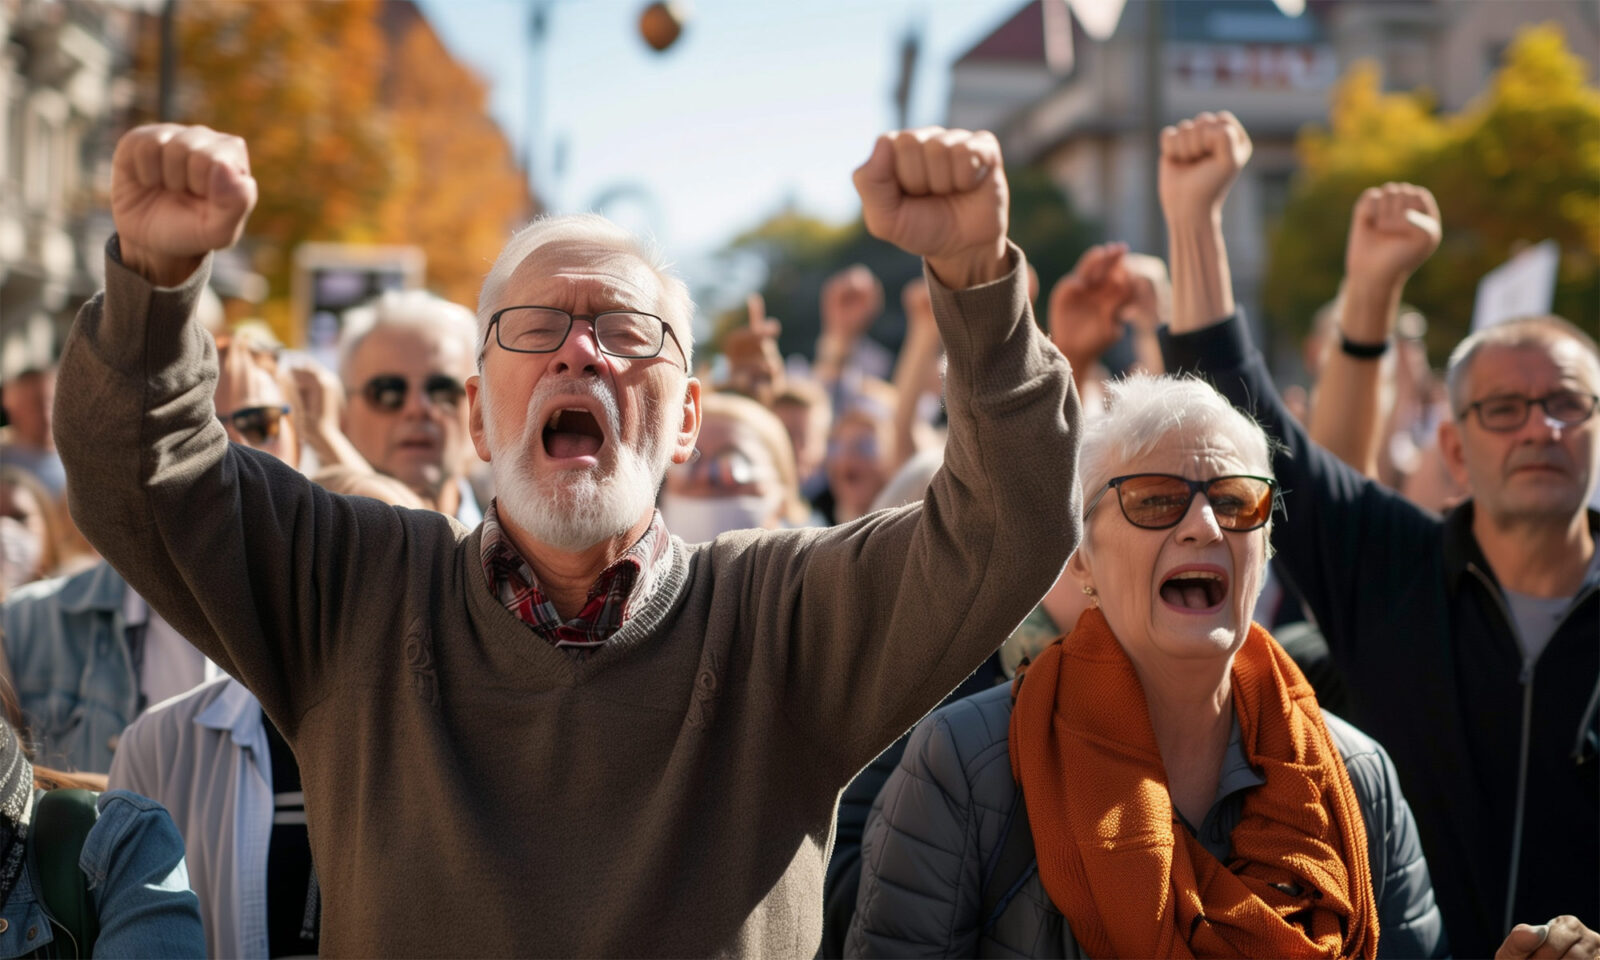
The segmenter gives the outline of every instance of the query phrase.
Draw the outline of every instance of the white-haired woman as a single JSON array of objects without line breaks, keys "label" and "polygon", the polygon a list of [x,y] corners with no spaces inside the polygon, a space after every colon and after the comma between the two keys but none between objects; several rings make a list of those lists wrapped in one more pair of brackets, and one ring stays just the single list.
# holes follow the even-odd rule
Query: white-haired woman
[{"label": "white-haired woman", "polygon": [[849,955],[1432,957],[1446,950],[1425,861],[1390,761],[1378,743],[1320,710],[1309,686],[1281,648],[1249,617],[1263,579],[1276,492],[1265,434],[1208,386],[1196,380],[1138,377],[1108,385],[1109,409],[1086,426],[1080,463],[1086,503],[1085,537],[1066,570],[1094,601],[1072,632],[1045,650],[1014,683],[949,706],[922,723],[881,796],[863,843],[863,878],[847,949]]}]

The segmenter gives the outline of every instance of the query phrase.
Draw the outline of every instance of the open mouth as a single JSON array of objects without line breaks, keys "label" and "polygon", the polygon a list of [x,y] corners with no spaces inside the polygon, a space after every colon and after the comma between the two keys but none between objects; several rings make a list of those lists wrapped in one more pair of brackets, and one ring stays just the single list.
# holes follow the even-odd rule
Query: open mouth
[{"label": "open mouth", "polygon": [[1228,580],[1226,574],[1215,568],[1186,568],[1174,572],[1163,581],[1159,591],[1163,600],[1168,606],[1181,611],[1195,613],[1213,613],[1221,608],[1228,592]]},{"label": "open mouth", "polygon": [[553,411],[542,432],[544,451],[553,459],[567,459],[596,456],[604,442],[604,434],[595,416],[589,411],[579,408],[565,408]]}]

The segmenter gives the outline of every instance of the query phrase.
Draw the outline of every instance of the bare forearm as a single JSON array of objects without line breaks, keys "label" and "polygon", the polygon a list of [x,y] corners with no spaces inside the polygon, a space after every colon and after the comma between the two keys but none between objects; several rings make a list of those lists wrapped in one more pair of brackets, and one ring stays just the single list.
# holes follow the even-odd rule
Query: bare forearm
[{"label": "bare forearm", "polygon": [[1167,220],[1169,237],[1169,262],[1173,285],[1173,333],[1182,333],[1195,331],[1234,314],[1236,308],[1231,286],[1231,275],[1221,228],[1221,214],[1218,210],[1201,215],[1169,215]]},{"label": "bare forearm", "polygon": [[[1355,357],[1336,347],[1328,353],[1317,384],[1308,427],[1312,439],[1368,477],[1376,479],[1384,413],[1381,402],[1382,358]],[[1386,340],[1400,301],[1399,285],[1370,285],[1351,281],[1344,289],[1339,327],[1344,339],[1356,345],[1379,345]]]},{"label": "bare forearm", "polygon": [[902,348],[894,373],[893,382],[896,389],[896,408],[894,414],[895,454],[894,466],[898,468],[916,452],[915,427],[918,408],[930,378],[928,371],[937,364],[941,342],[936,334],[931,336],[920,327],[913,326]]}]

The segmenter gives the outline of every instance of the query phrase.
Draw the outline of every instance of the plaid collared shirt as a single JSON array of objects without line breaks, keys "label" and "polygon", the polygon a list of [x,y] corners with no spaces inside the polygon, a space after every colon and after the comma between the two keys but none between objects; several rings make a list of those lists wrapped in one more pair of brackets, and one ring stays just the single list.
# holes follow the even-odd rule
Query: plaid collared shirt
[{"label": "plaid collared shirt", "polygon": [[632,612],[652,594],[671,544],[658,510],[646,532],[624,555],[604,570],[590,588],[585,605],[574,618],[564,621],[541,589],[530,566],[502,530],[498,520],[497,504],[492,502],[484,514],[481,554],[487,580],[497,599],[548,642],[557,647],[591,650],[598,648],[620,629]]}]

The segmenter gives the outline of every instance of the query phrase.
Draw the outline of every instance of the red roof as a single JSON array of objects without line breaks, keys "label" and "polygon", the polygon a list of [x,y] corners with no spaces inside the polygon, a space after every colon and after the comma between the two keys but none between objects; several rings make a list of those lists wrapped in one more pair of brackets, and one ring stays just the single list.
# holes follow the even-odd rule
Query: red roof
[{"label": "red roof", "polygon": [[1045,61],[1045,47],[1043,35],[1043,0],[1031,0],[1006,21],[987,35],[957,60],[957,64],[981,61],[1008,61],[1041,62]]}]

